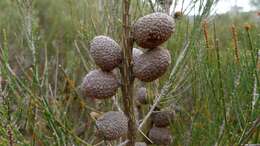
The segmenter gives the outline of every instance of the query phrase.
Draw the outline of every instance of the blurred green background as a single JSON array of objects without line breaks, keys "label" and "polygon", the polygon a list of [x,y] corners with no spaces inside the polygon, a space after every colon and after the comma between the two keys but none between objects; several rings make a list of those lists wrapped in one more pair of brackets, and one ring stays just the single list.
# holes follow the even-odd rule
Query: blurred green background
[{"label": "blurred green background", "polygon": [[[94,145],[103,141],[95,136],[95,126],[94,121],[89,114],[93,112],[104,112],[117,109],[112,100],[96,101],[82,97],[79,91],[79,86],[85,74],[96,67],[88,53],[89,43],[95,35],[109,35],[121,45],[122,39],[122,1],[116,0],[0,0],[0,62],[0,74],[5,83],[1,86],[0,105],[0,145],[34,145],[38,146],[45,145]],[[177,106],[178,110],[175,120],[171,125],[171,131],[174,138],[172,146],[196,146],[239,145],[249,143],[260,143],[260,134],[259,130],[260,120],[259,96],[260,62],[257,55],[260,48],[260,16],[258,11],[242,12],[235,10],[222,14],[211,14],[213,8],[218,0],[193,0],[187,8],[183,8],[182,16],[176,18],[176,31],[164,46],[170,50],[172,55],[172,64],[165,76],[156,82],[147,84],[149,99],[149,104],[141,108],[146,114],[156,95],[167,86],[167,91],[160,103],[160,107],[167,107],[173,104]],[[155,11],[163,11],[164,9],[159,0],[155,2],[147,0],[131,0],[131,18],[133,23],[140,17]],[[194,5],[199,6],[195,16],[192,12]],[[139,133],[137,141],[145,141],[144,137]],[[121,93],[118,93],[117,100],[122,105]],[[118,145],[121,141],[111,141],[110,145]],[[258,7],[260,2],[256,0],[254,6]],[[179,3],[183,2],[177,0],[173,2]],[[148,129],[144,129],[145,134]]]}]

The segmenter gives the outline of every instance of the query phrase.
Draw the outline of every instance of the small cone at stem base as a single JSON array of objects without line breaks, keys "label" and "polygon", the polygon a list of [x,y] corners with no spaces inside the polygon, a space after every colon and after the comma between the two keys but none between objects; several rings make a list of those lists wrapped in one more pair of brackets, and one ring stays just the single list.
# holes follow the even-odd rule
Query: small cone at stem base
[{"label": "small cone at stem base", "polygon": [[105,114],[97,119],[96,123],[98,134],[98,135],[106,140],[115,140],[121,137],[126,135],[127,133],[128,120],[126,116],[125,116],[123,112],[113,111],[112,111],[105,113]]},{"label": "small cone at stem base", "polygon": [[171,111],[154,111],[151,116],[152,120],[152,121],[156,127],[165,127],[169,126],[172,121],[173,121],[175,116],[175,112]]},{"label": "small cone at stem base", "polygon": [[148,137],[152,140],[154,144],[159,145],[169,146],[172,142],[173,140],[169,129],[165,128],[152,127],[154,128],[150,129]]}]

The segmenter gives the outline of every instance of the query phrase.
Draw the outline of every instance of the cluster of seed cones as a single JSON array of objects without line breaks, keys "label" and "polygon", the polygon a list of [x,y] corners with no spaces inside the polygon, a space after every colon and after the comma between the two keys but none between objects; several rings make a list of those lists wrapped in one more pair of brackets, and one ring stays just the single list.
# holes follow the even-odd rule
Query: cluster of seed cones
[{"label": "cluster of seed cones", "polygon": [[144,53],[137,55],[133,60],[133,72],[135,77],[144,82],[150,82],[155,80],[162,76],[166,72],[169,65],[171,61],[171,56],[169,51],[159,46],[169,39],[174,30],[174,19],[166,14],[162,13],[154,13],[147,15],[138,19],[133,26],[132,34],[133,32],[133,37],[137,45],[141,47],[145,50]]},{"label": "cluster of seed cones", "polygon": [[[171,61],[170,51],[159,46],[169,39],[174,30],[174,19],[166,14],[162,13],[153,13],[137,19],[132,28],[132,32],[134,40],[138,46],[142,47],[142,49],[133,48],[133,67],[132,69],[134,77],[143,82],[150,82],[155,80],[162,76],[166,71]],[[84,78],[81,87],[84,96],[89,98],[100,99],[106,99],[115,95],[120,85],[118,78],[114,71],[122,62],[122,50],[116,41],[107,36],[100,35],[102,36],[97,36],[90,42],[90,54],[98,68],[89,72]],[[116,111],[111,111],[104,114],[96,120],[97,133],[106,140],[115,140],[127,134],[127,122],[128,120],[124,113]],[[144,99],[146,95],[146,88],[140,90],[140,95],[141,93]],[[145,98],[144,100],[139,102],[145,102]]]},{"label": "cluster of seed cones", "polygon": [[[164,108],[164,109],[156,111],[153,111],[152,116],[151,114],[152,128],[149,130],[148,135],[149,138],[153,143],[154,144],[166,146],[170,145],[172,143],[173,139],[171,135],[170,129],[168,128],[170,124],[174,121],[175,114],[175,110],[174,110],[170,108]],[[142,106],[143,105],[147,104],[147,97],[146,88],[144,87],[139,87],[136,92],[135,97],[137,101],[137,108],[139,112]]]},{"label": "cluster of seed cones", "polygon": [[160,111],[155,111],[153,112],[151,117],[152,119],[153,126],[150,130],[148,136],[153,142],[154,143],[158,145],[162,145],[167,146],[171,144],[173,139],[171,135],[170,129],[168,128],[167,128],[173,121],[175,116],[175,112],[169,109],[165,109]]},{"label": "cluster of seed cones", "polygon": [[[175,116],[175,110],[170,107],[159,110],[158,109],[160,108],[156,108],[156,111],[153,111],[151,117],[152,124],[152,128],[149,130],[148,135],[149,138],[154,144],[166,146],[170,145],[172,143],[173,139],[171,135],[170,129],[168,128],[171,123],[173,123]],[[136,99],[138,112],[142,107],[142,105],[144,105],[148,103],[147,99],[147,95],[146,88],[141,86],[136,91],[135,97]]]},{"label": "cluster of seed cones", "polygon": [[[136,43],[146,51],[144,53],[133,53],[139,55],[133,59],[134,64],[133,65],[133,72],[136,78],[143,82],[150,82],[155,80],[162,76],[166,72],[169,65],[170,65],[171,59],[170,52],[166,49],[158,46],[162,44],[170,37],[174,30],[174,21],[171,17],[166,14],[162,13],[153,13],[143,17],[136,21],[133,27],[133,35]],[[148,136],[153,143],[157,145],[170,145],[172,141],[172,137],[170,131],[167,127],[171,122],[174,116],[174,114],[170,111],[165,110],[161,111],[156,111],[152,114],[152,118],[153,126],[150,130]],[[147,97],[146,88],[143,86],[136,90],[136,98],[138,104],[146,104],[147,102],[146,95]]]}]

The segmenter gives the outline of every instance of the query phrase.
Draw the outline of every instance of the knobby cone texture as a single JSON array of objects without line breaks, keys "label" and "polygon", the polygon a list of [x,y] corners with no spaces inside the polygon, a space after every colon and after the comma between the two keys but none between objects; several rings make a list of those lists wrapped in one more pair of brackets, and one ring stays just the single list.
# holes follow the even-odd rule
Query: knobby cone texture
[{"label": "knobby cone texture", "polygon": [[116,94],[117,90],[119,86],[118,79],[117,81],[116,75],[111,72],[105,72],[99,69],[98,69],[90,71],[85,77],[84,77],[82,85],[82,91],[84,92],[83,94],[87,97],[102,99],[109,98]]},{"label": "knobby cone texture", "polygon": [[149,50],[138,57],[134,60],[133,67],[133,72],[135,77],[142,81],[146,82],[150,82],[155,80],[163,75],[167,70],[167,69],[171,62],[171,58],[170,53],[167,49],[160,48],[158,47],[151,50]]},{"label": "knobby cone texture", "polygon": [[140,47],[152,49],[160,45],[169,39],[171,35],[174,31],[175,27],[174,19],[170,16],[164,13],[157,12],[155,13],[149,14],[140,18],[134,23],[132,33],[133,31],[133,36],[135,40],[135,41]]},{"label": "knobby cone texture", "polygon": [[170,125],[170,124],[174,119],[175,114],[174,113],[173,111],[154,111],[156,112],[152,113],[152,116],[151,116],[153,124],[157,127],[165,127]]},{"label": "knobby cone texture", "polygon": [[90,45],[90,53],[95,62],[102,70],[106,71],[110,71],[112,70],[119,65],[122,61],[122,51],[119,45],[112,39],[110,37],[104,36],[100,35],[102,36],[98,36],[93,39]]},{"label": "knobby cone texture", "polygon": [[141,87],[137,89],[135,90],[137,90],[135,94],[135,97],[140,104],[146,104],[147,102],[146,98],[147,94],[147,89],[145,87]]},{"label": "knobby cone texture", "polygon": [[169,129],[168,128],[164,128],[152,127],[154,128],[150,129],[149,134],[150,135],[148,135],[151,140],[152,140],[154,144],[159,145],[163,145],[167,146],[171,144],[172,142],[172,137]]},{"label": "knobby cone texture", "polygon": [[[148,49],[145,52],[132,46],[127,46],[131,43],[129,42],[123,45],[125,49],[133,48],[132,53],[133,59],[133,75],[140,80],[146,82],[150,82],[155,80],[162,76],[166,71],[171,61],[171,57],[169,51],[158,46],[168,40],[174,30],[174,19],[163,13],[153,13],[140,18],[133,26],[133,35],[134,39],[139,46]],[[83,91],[85,96],[98,99],[104,99],[109,98],[115,95],[119,86],[118,80],[115,74],[112,70],[119,66],[123,60],[123,55],[127,57],[123,61],[130,60],[127,50],[122,50],[118,44],[112,39],[106,36],[100,35],[93,39],[90,44],[90,53],[96,64],[100,69],[90,71],[85,77],[82,84]],[[121,112],[111,111],[106,113],[96,121],[97,131],[99,136],[106,140],[115,140],[125,135],[129,132],[128,137],[130,141],[127,145],[145,146],[145,143],[135,143],[135,133],[131,130],[135,124],[129,120],[134,113],[131,113],[131,108],[133,108],[130,104],[132,100],[128,97],[134,91],[122,90],[125,99],[129,98],[130,99],[124,101],[126,109],[125,114]],[[167,144],[171,142],[171,137],[168,130],[169,129],[153,127],[150,131],[149,136],[153,139],[156,144]],[[168,113],[166,113],[153,116],[157,119],[154,119],[155,126],[161,127],[169,125],[169,118]],[[133,86],[133,82],[129,80],[133,77],[128,76],[128,71],[130,71],[128,64],[123,64],[124,66],[122,74],[124,83],[131,83],[129,84],[123,84],[122,89],[126,89]],[[146,87],[141,87],[137,89],[135,96],[139,104],[146,104]],[[125,29],[125,37],[127,37],[130,30]],[[125,21],[126,24],[127,19]]]},{"label": "knobby cone texture", "polygon": [[125,116],[123,112],[113,111],[111,111],[106,113],[98,119],[97,118],[96,124],[98,132],[98,134],[106,140],[114,140],[119,138],[122,136],[126,135],[128,127],[128,120],[126,116]]}]

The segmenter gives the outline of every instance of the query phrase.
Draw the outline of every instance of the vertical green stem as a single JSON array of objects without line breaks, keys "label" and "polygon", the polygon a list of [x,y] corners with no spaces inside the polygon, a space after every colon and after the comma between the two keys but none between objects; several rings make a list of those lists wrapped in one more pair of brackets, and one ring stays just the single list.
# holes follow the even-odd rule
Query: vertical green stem
[{"label": "vertical green stem", "polygon": [[[254,57],[258,55],[255,53],[257,53],[254,48],[253,45],[249,29],[246,29],[248,39],[249,43],[249,47],[251,55],[252,61],[254,66],[257,66],[257,61],[258,57]],[[259,84],[259,80],[258,73],[256,68],[254,68],[253,73],[254,71],[254,75],[256,78],[257,84]]]},{"label": "vertical green stem", "polygon": [[[227,131],[229,131],[229,127],[227,119],[228,112],[227,110],[227,106],[225,98],[224,88],[223,83],[223,79],[221,69],[221,62],[219,46],[219,40],[217,38],[216,30],[216,26],[214,22],[214,36],[215,46],[216,52],[217,62],[217,66],[219,81],[220,81],[219,84],[220,94],[222,102],[223,108],[224,123],[227,129]],[[223,134],[222,136],[220,138],[222,138]],[[220,141],[222,139],[218,140]],[[224,132],[223,133],[224,135]]]}]

